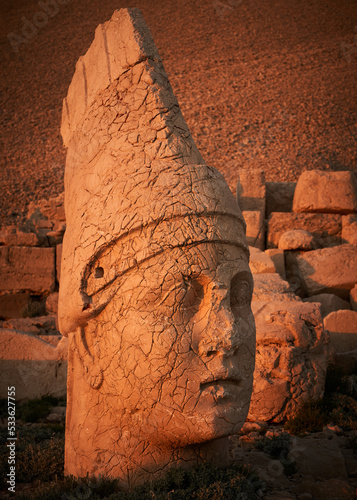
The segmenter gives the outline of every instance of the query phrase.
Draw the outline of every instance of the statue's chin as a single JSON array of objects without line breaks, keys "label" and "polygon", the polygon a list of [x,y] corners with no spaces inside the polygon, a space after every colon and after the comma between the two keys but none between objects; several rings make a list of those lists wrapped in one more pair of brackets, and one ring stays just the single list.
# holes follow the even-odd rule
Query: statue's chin
[{"label": "statue's chin", "polygon": [[249,405],[249,401],[246,405],[237,407],[230,402],[206,406],[203,410],[193,412],[189,415],[181,414],[174,412],[169,422],[155,420],[157,427],[153,431],[152,435],[148,438],[153,444],[161,448],[169,448],[174,449],[197,445],[238,433],[245,421],[248,413]]}]

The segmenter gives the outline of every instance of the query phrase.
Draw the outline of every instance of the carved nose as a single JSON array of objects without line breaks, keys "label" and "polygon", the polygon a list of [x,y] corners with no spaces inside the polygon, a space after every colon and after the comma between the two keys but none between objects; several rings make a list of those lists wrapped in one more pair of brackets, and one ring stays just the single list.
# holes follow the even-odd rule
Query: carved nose
[{"label": "carved nose", "polygon": [[200,337],[198,343],[198,354],[202,357],[211,357],[217,355],[228,355],[233,353],[238,346],[238,327],[233,315],[228,307],[221,307],[219,311],[211,311],[205,328],[200,333]]}]

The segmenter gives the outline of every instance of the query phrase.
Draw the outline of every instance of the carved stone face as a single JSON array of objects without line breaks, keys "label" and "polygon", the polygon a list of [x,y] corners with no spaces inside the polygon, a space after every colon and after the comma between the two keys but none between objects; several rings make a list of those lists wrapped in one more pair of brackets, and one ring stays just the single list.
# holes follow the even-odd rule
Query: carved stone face
[{"label": "carved stone face", "polygon": [[254,364],[255,338],[254,321],[251,310],[252,279],[245,253],[236,246],[219,243],[209,243],[183,248],[175,248],[148,260],[122,277],[118,292],[100,315],[87,326],[93,336],[104,378],[100,391],[106,395],[113,422],[129,440],[132,432],[139,433],[143,440],[164,447],[179,447],[202,442],[231,434],[240,429],[248,412],[251,393]]}]

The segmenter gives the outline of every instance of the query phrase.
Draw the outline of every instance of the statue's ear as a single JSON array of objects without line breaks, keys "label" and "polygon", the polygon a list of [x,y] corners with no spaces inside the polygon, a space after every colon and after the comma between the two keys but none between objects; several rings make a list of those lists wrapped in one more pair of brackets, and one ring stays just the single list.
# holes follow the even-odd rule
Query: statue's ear
[{"label": "statue's ear", "polygon": [[76,350],[77,350],[84,374],[84,376],[89,386],[95,389],[99,389],[103,381],[103,372],[98,354],[95,352],[93,340],[93,336],[90,331],[89,323],[86,327],[78,327],[74,337]]}]

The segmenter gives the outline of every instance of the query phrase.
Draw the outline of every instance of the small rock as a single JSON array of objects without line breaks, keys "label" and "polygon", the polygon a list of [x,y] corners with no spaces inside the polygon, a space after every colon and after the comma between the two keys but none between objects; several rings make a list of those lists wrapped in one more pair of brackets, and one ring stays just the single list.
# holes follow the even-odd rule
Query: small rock
[{"label": "small rock", "polygon": [[259,421],[255,422],[251,422],[247,421],[247,423],[246,421],[241,429],[242,434],[248,434],[254,431],[259,432],[261,433],[266,431],[268,428],[268,423]]},{"label": "small rock", "polygon": [[332,432],[338,434],[343,434],[343,429],[342,429],[338,426],[331,423],[330,423],[323,428],[323,432]]},{"label": "small rock", "polygon": [[317,245],[315,239],[313,235],[307,231],[303,230],[294,229],[286,232],[282,234],[279,240],[278,248],[282,250],[303,250],[307,251],[316,249]]}]

